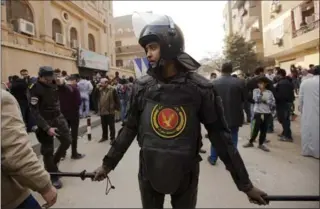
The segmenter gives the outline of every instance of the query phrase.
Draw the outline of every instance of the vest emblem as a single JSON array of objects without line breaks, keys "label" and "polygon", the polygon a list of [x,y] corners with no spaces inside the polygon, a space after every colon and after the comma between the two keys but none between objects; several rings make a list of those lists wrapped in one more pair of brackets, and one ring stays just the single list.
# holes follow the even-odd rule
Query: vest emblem
[{"label": "vest emblem", "polygon": [[163,138],[170,139],[178,136],[182,133],[185,128],[186,124],[186,120],[187,120],[185,111],[184,111],[183,107],[166,107],[158,104],[154,106],[154,107],[151,114],[151,123],[152,127],[156,134]]}]

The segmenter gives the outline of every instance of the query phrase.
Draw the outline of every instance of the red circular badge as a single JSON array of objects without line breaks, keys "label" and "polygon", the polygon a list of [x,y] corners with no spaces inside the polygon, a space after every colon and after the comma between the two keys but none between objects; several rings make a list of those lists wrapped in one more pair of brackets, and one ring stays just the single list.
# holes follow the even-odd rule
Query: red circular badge
[{"label": "red circular badge", "polygon": [[179,122],[179,117],[176,111],[170,108],[167,108],[163,109],[158,113],[157,120],[158,123],[161,128],[170,131],[168,130],[172,130],[176,128]]}]

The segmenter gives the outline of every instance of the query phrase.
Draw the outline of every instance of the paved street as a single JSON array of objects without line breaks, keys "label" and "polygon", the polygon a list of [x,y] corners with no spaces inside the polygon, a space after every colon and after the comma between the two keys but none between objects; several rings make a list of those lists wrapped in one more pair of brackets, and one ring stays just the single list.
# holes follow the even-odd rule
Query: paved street
[{"label": "paved street", "polygon": [[[266,153],[255,148],[249,149],[243,149],[241,144],[245,143],[249,132],[249,126],[247,125],[240,129],[240,135],[239,148],[251,177],[255,185],[261,188],[271,195],[302,195],[319,194],[319,161],[312,158],[300,157],[300,141],[296,140],[294,144],[277,141],[276,133],[267,135],[271,141],[270,145],[271,153]],[[123,208],[137,208],[141,207],[137,178],[138,158],[138,149],[136,140],[132,145],[115,171],[110,174],[111,180],[116,189],[110,192],[108,196],[105,195],[106,182],[98,183],[88,180],[82,181],[77,178],[63,178],[64,188],[59,191],[59,196],[56,208]],[[221,161],[214,167],[210,165],[206,160],[207,154],[203,154],[204,159],[201,164],[201,171],[198,200],[198,208],[227,207],[231,208],[248,207],[257,207],[248,202],[246,196],[237,190],[230,176]],[[60,167],[62,171],[81,171],[84,169],[91,171],[100,165],[103,157],[110,147],[109,143],[100,144],[96,142],[101,138],[101,127],[99,126],[93,130],[93,141],[87,143],[85,140],[79,140],[79,151],[88,155],[84,159],[77,161],[72,160],[69,158],[62,162]],[[272,202],[268,207],[273,208],[318,208],[320,203],[310,202],[301,203],[297,202]],[[298,140],[299,129],[299,121],[295,121],[292,127],[294,134],[294,138]],[[204,148],[209,151],[209,143],[207,139],[204,140]],[[170,208],[170,197],[167,196],[165,206]],[[276,132],[279,133],[279,126],[276,121]]]}]

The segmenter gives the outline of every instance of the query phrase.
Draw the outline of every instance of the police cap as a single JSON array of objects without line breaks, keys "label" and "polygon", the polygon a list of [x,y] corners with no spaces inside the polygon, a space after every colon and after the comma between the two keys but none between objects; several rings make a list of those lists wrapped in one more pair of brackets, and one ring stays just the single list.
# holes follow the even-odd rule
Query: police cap
[{"label": "police cap", "polygon": [[48,66],[43,66],[39,68],[39,74],[38,72],[39,77],[49,76],[53,76],[54,75],[54,71],[52,67]]}]

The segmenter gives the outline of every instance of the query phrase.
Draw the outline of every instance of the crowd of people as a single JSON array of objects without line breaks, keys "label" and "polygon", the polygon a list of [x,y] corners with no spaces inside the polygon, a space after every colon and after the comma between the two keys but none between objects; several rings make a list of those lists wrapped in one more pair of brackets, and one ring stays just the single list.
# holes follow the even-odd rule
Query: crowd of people
[{"label": "crowd of people", "polygon": [[[295,112],[295,100],[297,95],[299,98],[299,110],[303,113],[301,121],[302,132],[302,155],[319,158],[319,131],[316,130],[320,121],[315,118],[319,118],[319,81],[319,66],[309,65],[309,70],[300,66],[291,65],[289,75],[286,70],[279,67],[265,69],[261,67],[256,68],[254,74],[249,74],[231,75],[233,66],[229,63],[225,63],[222,67],[221,71],[222,75],[218,78],[216,73],[211,73],[211,79],[223,101],[225,111],[226,119],[233,135],[235,146],[238,141],[238,129],[245,123],[251,123],[251,132],[248,143],[243,145],[244,148],[254,147],[254,143],[259,135],[258,149],[268,152],[271,150],[265,145],[271,141],[267,139],[267,133],[274,133],[274,119],[278,120],[282,127],[282,132],[278,135],[280,141],[289,142],[293,142],[291,127],[291,121],[295,120],[297,116]],[[212,165],[216,165],[217,155],[213,146],[208,160]],[[232,104],[244,104],[237,108]],[[312,82],[312,87],[305,88]],[[311,106],[312,108],[306,110],[306,106]],[[245,120],[243,112],[245,112],[246,118]],[[300,89],[303,85],[305,87]]]}]

